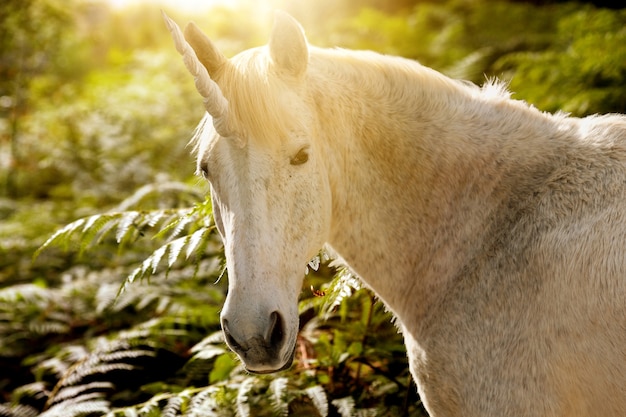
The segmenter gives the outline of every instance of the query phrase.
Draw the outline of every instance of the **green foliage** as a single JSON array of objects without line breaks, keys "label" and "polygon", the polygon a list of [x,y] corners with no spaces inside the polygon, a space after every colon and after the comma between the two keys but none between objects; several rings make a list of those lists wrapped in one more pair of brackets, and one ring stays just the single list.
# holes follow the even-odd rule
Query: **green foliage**
[{"label": "green foliage", "polygon": [[579,115],[594,113],[626,112],[626,14],[626,10],[613,11],[585,7],[574,10],[559,21],[553,36],[551,48],[541,51],[523,51],[503,57],[495,63],[495,67],[509,74],[512,89],[522,91],[523,97],[543,109],[550,111],[562,110]]},{"label": "green foliage", "polygon": [[[212,224],[210,205],[191,174],[194,167],[185,143],[203,113],[199,98],[163,27],[158,9],[145,5],[116,13],[97,1],[7,0],[0,5],[0,210],[0,414],[4,416],[362,416],[424,416],[408,372],[403,342],[389,315],[349,271],[332,269],[324,253],[310,264],[299,306],[301,327],[294,366],[276,376],[249,375],[224,343],[218,319],[227,284],[220,241]],[[547,111],[562,109],[578,115],[606,111],[625,112],[626,15],[623,10],[607,10],[571,3],[541,5],[519,2],[463,0],[440,2],[353,2],[324,1],[311,11],[285,3],[304,24],[313,44],[372,49],[416,59],[451,75],[480,83],[487,77],[502,77],[516,95]],[[194,17],[229,55],[264,42],[272,19],[259,20],[255,1],[248,9],[221,7]]]},{"label": "green foliage", "polygon": [[349,47],[375,50],[416,59],[455,78],[466,79],[480,84],[489,78],[499,78],[509,83],[517,98],[526,100],[547,111],[563,110],[579,116],[595,113],[626,112],[626,58],[626,11],[602,9],[574,3],[540,6],[531,3],[483,0],[455,0],[451,2],[418,4],[412,11],[389,14],[380,10],[363,9],[358,15],[339,24],[334,39]]},{"label": "green foliage", "polygon": [[[18,334],[25,343],[34,340],[36,331],[49,340],[75,332],[76,316],[106,330],[106,336],[92,330],[84,342],[55,342],[54,347],[26,358],[38,383],[16,388],[10,410],[16,410],[37,399],[44,400],[43,415],[86,416],[99,413],[115,416],[138,415],[236,415],[241,416],[312,415],[327,416],[334,412],[344,415],[420,415],[420,409],[403,402],[413,390],[406,366],[403,341],[382,308],[348,271],[339,271],[337,280],[327,282],[333,272],[328,266],[328,257],[322,254],[323,263],[312,261],[308,280],[323,289],[301,299],[301,328],[297,365],[283,376],[252,376],[246,373],[233,354],[224,345],[217,312],[223,298],[223,289],[207,292],[207,279],[214,282],[219,273],[222,255],[217,244],[214,251],[205,250],[217,239],[210,221],[210,206],[208,201],[189,209],[113,212],[81,219],[61,229],[46,241],[41,249],[46,250],[55,245],[65,246],[74,241],[79,252],[110,236],[120,243],[127,242],[132,228],[132,240],[160,228],[153,236],[165,242],[142,264],[141,275],[151,276],[151,283],[131,282],[138,275],[135,271],[127,280],[123,292],[116,298],[115,280],[105,280],[99,273],[88,273],[68,281],[60,295],[35,286],[13,288],[3,295],[7,306],[22,300],[25,311],[32,311],[31,325],[18,333],[15,328],[5,327],[6,334],[17,335],[5,347],[13,346]],[[166,379],[143,381],[135,376],[170,356],[179,362],[178,369]],[[63,307],[62,298],[65,291],[74,292],[85,303],[73,305],[69,315],[56,313],[51,301]],[[176,265],[175,260],[182,251],[191,256],[193,266]],[[167,266],[162,272],[157,266],[169,251]],[[121,381],[139,380],[130,389]],[[213,329],[208,337],[200,338],[207,329]],[[42,310],[53,310],[43,318]],[[195,252],[200,244],[204,250]],[[216,299],[207,300],[211,293]],[[382,337],[370,338],[372,333]],[[23,345],[15,353],[23,352]]]}]

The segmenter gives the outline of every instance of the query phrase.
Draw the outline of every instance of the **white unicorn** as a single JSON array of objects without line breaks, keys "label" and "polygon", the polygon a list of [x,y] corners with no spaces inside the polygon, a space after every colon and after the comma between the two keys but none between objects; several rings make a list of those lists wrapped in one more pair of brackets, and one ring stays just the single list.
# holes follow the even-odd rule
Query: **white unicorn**
[{"label": "white unicorn", "polygon": [[626,416],[626,118],[618,115],[596,116],[581,119],[543,113],[523,102],[512,100],[500,85],[490,83],[482,88],[456,81],[409,60],[365,52],[310,47],[298,22],[279,11],[268,45],[225,58],[195,24],[188,25],[183,36],[173,21],[165,18],[208,111],[197,132],[198,171],[210,181],[215,221],[224,242],[230,287],[221,316],[226,341],[252,373],[268,373],[285,369],[292,363],[298,328],[297,302],[307,262],[326,244],[377,294],[397,318],[405,340],[412,374],[425,405],[431,416]]}]

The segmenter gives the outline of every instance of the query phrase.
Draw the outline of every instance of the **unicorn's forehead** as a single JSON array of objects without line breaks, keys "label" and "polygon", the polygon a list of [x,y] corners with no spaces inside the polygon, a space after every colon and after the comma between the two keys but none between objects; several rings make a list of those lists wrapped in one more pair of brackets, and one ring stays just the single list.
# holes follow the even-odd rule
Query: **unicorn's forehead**
[{"label": "unicorn's forehead", "polygon": [[270,58],[266,47],[260,47],[241,52],[230,60],[231,64],[217,77],[216,81],[229,103],[229,113],[233,130],[245,137],[241,138],[246,142],[251,140],[260,142],[268,145],[282,142],[288,138],[291,132],[301,129],[300,123],[302,107],[302,100],[290,84],[286,82],[273,72]]}]

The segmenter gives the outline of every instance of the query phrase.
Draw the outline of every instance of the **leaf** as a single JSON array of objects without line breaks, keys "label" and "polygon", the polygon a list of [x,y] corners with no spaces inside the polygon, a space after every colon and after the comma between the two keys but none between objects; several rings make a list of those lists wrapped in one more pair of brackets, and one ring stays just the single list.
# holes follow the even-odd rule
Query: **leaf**
[{"label": "leaf", "polygon": [[82,402],[66,404],[68,403],[61,403],[52,407],[40,415],[39,417],[80,417],[92,415],[102,415],[110,411],[109,402],[102,400],[92,400],[94,399]]},{"label": "leaf", "polygon": [[168,245],[164,245],[159,248],[153,252],[154,253],[150,256],[151,262],[151,266],[152,274],[155,274],[158,268],[158,266],[161,260],[165,254],[168,248]]},{"label": "leaf", "polygon": [[186,256],[187,260],[194,252],[199,246],[203,239],[205,234],[209,229],[208,227],[203,227],[195,232],[189,236],[189,240],[187,244]]},{"label": "leaf", "polygon": [[238,390],[236,403],[237,407],[237,417],[251,417],[250,411],[249,394],[252,389],[254,385],[255,379],[254,377],[249,377],[244,380],[241,384]]},{"label": "leaf", "polygon": [[197,360],[209,360],[214,358],[214,357],[228,353],[227,349],[217,346],[208,346],[196,351],[190,361]]},{"label": "leaf", "polygon": [[216,382],[226,380],[229,378],[232,371],[238,364],[235,360],[230,352],[218,356],[215,361],[214,366],[210,373],[209,377],[209,381],[212,385]]},{"label": "leaf", "polygon": [[157,210],[149,213],[145,216],[144,220],[146,225],[150,227],[153,227],[167,215],[169,211],[163,210]]},{"label": "leaf", "polygon": [[193,397],[189,403],[188,411],[186,411],[185,417],[195,417],[214,416],[218,416],[217,412],[216,412],[219,406],[214,396],[221,390],[215,386],[210,386],[207,388],[203,389]]},{"label": "leaf", "polygon": [[180,235],[180,234],[188,224],[189,224],[195,220],[194,216],[190,213],[180,217],[176,223],[176,225],[173,229],[171,233],[169,238],[172,239]]},{"label": "leaf", "polygon": [[181,409],[183,403],[183,399],[178,396],[174,396],[168,400],[167,404],[163,409],[161,415],[164,417],[176,417]]},{"label": "leaf", "polygon": [[79,243],[79,256],[82,256],[89,245],[93,243],[100,231],[111,221],[117,221],[122,215],[122,213],[108,213],[104,214],[94,215],[88,218],[83,227]]},{"label": "leaf", "polygon": [[355,402],[354,398],[350,397],[346,397],[338,399],[332,400],[331,402],[337,409],[341,417],[353,417],[355,414]]},{"label": "leaf", "polygon": [[73,222],[65,226],[61,229],[56,232],[41,245],[34,253],[33,258],[36,259],[41,253],[45,249],[52,245],[56,245],[60,244],[65,245],[65,250],[67,250],[67,245],[73,233],[85,223],[86,219],[83,218]]},{"label": "leaf", "polygon": [[289,411],[289,404],[286,400],[286,391],[288,382],[288,378],[284,377],[280,377],[275,379],[270,383],[271,401],[275,411],[280,416],[287,416]]},{"label": "leaf", "polygon": [[324,304],[322,308],[324,312],[324,318],[328,319],[336,307],[340,305],[344,299],[352,295],[354,291],[360,289],[361,285],[357,278],[348,270],[344,269],[339,272],[336,278],[332,281],[330,286],[326,291],[326,295],[324,298]]},{"label": "leaf", "polygon": [[169,248],[168,264],[168,268],[171,268],[178,258],[180,253],[189,240],[189,236],[185,236],[177,239],[173,241],[168,244]]},{"label": "leaf", "polygon": [[318,255],[309,261],[308,266],[315,271],[316,271],[319,269],[320,261],[320,256]]},{"label": "leaf", "polygon": [[116,232],[116,241],[118,244],[124,241],[130,230],[132,230],[131,227],[136,219],[140,216],[140,213],[136,211],[131,211],[129,212],[125,212],[119,222],[117,231]]},{"label": "leaf", "polygon": [[[166,221],[167,224],[159,231],[155,237],[160,238],[164,237],[166,234],[174,229],[175,230],[181,222],[186,222],[188,218],[192,218],[195,212],[195,208],[188,208],[184,209],[179,209],[169,217]],[[175,237],[175,233],[171,233],[170,239]]]},{"label": "leaf", "polygon": [[312,401],[318,411],[322,417],[328,417],[328,400],[326,392],[322,386],[316,385],[317,386],[310,387],[305,390],[305,392]]}]

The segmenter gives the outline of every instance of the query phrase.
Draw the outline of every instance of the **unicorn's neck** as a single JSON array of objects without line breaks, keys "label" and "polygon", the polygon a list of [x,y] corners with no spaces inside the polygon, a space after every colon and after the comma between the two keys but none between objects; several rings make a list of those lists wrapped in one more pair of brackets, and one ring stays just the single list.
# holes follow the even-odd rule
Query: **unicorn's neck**
[{"label": "unicorn's neck", "polygon": [[[523,205],[527,194],[531,194],[536,182],[546,175],[553,165],[549,160],[556,154],[543,146],[520,146],[521,141],[543,141],[549,131],[549,117],[523,104],[453,81],[420,66],[403,61],[383,62],[388,58],[382,58],[376,69],[371,71],[369,62],[358,80],[357,73],[340,74],[332,91],[326,90],[316,96],[321,125],[327,127],[328,165],[333,197],[333,225],[329,244],[381,297],[398,314],[420,314],[415,309],[428,309],[428,296],[435,293],[459,272],[473,252],[472,247],[484,245],[489,233],[503,220],[498,218],[502,206]],[[520,176],[517,172],[533,170],[536,174]]]}]

